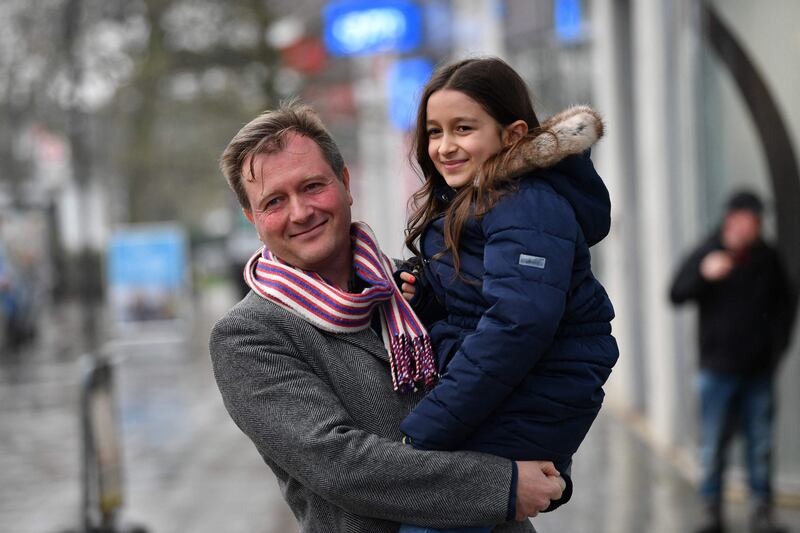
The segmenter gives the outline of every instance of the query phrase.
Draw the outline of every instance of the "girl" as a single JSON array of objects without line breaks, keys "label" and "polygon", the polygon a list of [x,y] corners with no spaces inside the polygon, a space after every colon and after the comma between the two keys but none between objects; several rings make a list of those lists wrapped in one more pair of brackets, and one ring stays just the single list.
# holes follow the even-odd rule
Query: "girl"
[{"label": "girl", "polygon": [[[602,388],[619,354],[611,332],[612,304],[591,271],[589,247],[603,239],[610,228],[610,205],[607,191],[585,151],[602,135],[602,122],[590,108],[572,108],[539,125],[525,83],[513,69],[497,58],[467,59],[438,69],[424,89],[417,117],[414,150],[425,185],[414,195],[415,209],[408,224],[406,244],[418,260],[415,272],[401,272],[402,290],[428,327],[442,379],[401,424],[407,442],[420,449],[481,451],[510,458],[551,461],[568,483],[562,499],[552,504],[550,510],[569,500],[572,486],[568,476],[571,459],[600,409],[603,396]],[[425,531],[414,526],[403,526],[400,532]],[[486,527],[445,531],[491,531]],[[509,519],[515,517],[513,497],[509,507]]]}]

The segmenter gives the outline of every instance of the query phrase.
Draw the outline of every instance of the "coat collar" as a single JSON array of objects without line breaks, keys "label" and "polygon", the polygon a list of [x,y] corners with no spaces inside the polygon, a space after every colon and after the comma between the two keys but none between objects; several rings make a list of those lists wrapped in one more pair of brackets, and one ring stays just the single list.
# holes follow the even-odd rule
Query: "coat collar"
[{"label": "coat collar", "polygon": [[445,183],[440,183],[435,186],[434,190],[434,194],[440,202],[441,202],[445,205],[449,205],[455,197],[457,195],[458,191],[454,189]]}]

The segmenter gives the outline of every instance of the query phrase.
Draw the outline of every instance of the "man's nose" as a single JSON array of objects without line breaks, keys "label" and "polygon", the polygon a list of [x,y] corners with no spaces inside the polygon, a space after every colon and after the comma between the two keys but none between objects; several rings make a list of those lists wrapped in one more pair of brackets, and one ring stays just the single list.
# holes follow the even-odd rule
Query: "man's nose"
[{"label": "man's nose", "polygon": [[289,208],[290,208],[289,213],[291,222],[296,223],[302,223],[307,221],[311,216],[313,212],[312,206],[301,196],[297,196],[290,199]]}]

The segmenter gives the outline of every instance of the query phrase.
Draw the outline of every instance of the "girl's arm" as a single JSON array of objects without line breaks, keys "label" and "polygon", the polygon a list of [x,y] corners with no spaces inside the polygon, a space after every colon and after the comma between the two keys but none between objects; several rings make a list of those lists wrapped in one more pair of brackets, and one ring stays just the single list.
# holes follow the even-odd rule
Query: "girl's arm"
[{"label": "girl's arm", "polygon": [[401,432],[410,437],[414,446],[426,449],[455,450],[468,438],[520,383],[551,345],[564,312],[569,289],[576,246],[583,236],[571,207],[563,197],[544,187],[530,187],[508,196],[483,217],[481,222],[485,235],[483,295],[488,305],[475,331],[465,337],[438,385],[417,406],[401,425]]}]

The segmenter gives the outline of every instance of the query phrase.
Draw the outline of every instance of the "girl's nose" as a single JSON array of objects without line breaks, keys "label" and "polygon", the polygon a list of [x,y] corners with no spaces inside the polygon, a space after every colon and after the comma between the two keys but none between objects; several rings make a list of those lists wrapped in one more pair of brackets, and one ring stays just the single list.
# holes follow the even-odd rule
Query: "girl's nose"
[{"label": "girl's nose", "polygon": [[457,149],[457,145],[453,141],[452,137],[447,135],[443,135],[440,142],[438,152],[441,155],[445,155],[453,152]]}]

